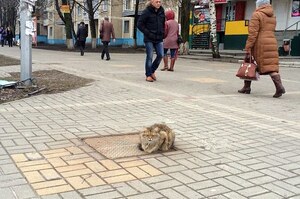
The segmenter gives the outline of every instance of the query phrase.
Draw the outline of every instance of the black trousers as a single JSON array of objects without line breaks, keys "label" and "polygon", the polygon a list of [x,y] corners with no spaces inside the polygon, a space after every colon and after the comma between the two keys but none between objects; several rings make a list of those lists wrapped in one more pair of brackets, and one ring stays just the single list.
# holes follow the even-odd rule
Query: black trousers
[{"label": "black trousers", "polygon": [[103,48],[101,56],[102,60],[104,57],[105,54],[106,56],[107,57],[105,58],[110,59],[110,57],[108,47],[109,42],[107,41],[102,41],[103,44]]},{"label": "black trousers", "polygon": [[85,46],[85,41],[78,41],[78,46],[82,54],[84,52]]}]

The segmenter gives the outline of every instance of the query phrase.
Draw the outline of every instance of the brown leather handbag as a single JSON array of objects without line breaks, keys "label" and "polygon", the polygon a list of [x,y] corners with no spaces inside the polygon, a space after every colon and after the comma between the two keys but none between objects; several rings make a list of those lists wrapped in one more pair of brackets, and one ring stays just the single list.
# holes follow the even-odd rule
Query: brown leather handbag
[{"label": "brown leather handbag", "polygon": [[236,74],[236,76],[240,78],[240,79],[251,80],[258,80],[259,76],[258,72],[257,71],[257,65],[256,61],[255,61],[253,56],[250,55],[249,59],[247,56],[247,54],[243,62],[239,68]]}]

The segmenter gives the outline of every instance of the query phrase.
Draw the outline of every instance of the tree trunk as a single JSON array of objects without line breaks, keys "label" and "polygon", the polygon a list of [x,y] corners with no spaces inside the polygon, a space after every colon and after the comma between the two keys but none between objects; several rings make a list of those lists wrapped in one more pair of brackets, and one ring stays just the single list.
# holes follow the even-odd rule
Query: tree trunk
[{"label": "tree trunk", "polygon": [[182,11],[181,18],[181,34],[184,41],[184,42],[189,41],[189,30],[190,16],[190,12],[191,0],[184,0],[183,2],[182,0],[181,13]]},{"label": "tree trunk", "polygon": [[95,23],[94,14],[93,1],[91,0],[87,0],[87,4],[88,12],[89,20],[90,28],[92,43],[92,49],[95,49],[96,47],[96,27]]},{"label": "tree trunk", "polygon": [[217,38],[216,21],[216,12],[214,0],[209,0],[210,19],[210,38],[212,46],[212,54],[213,58],[219,58],[221,57],[219,53],[218,43]]},{"label": "tree trunk", "polygon": [[[72,22],[72,18],[71,13],[65,13],[63,14],[60,9],[60,6],[58,0],[55,0],[55,6],[59,16],[64,23],[65,24],[66,36],[66,44],[68,49],[74,49],[74,46],[72,38],[72,29],[73,25]],[[67,5],[67,0],[62,0],[62,5]]]},{"label": "tree trunk", "polygon": [[139,4],[139,0],[136,0],[135,12],[134,21],[134,30],[133,34],[134,44],[134,48],[137,48],[137,24],[138,18]]}]

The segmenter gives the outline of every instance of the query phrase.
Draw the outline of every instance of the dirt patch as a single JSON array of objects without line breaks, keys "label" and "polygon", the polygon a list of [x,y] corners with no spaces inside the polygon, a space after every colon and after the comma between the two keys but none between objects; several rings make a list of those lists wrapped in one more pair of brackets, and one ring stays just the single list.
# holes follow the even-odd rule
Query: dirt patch
[{"label": "dirt patch", "polygon": [[[85,86],[89,85],[94,80],[80,77],[65,73],[60,71],[54,70],[43,70],[39,71],[32,72],[33,82],[33,86],[29,87],[22,85],[22,82],[17,83],[16,85],[9,88],[4,88],[0,89],[0,104],[2,103],[16,100],[32,96],[32,95],[49,94],[58,93],[75,89]],[[14,81],[18,82],[20,79],[20,73],[14,72],[15,73],[10,73],[11,77],[0,78],[1,80]]]},{"label": "dirt patch", "polygon": [[12,58],[2,55],[0,55],[0,61],[1,59],[0,64],[0,66],[4,66],[15,65],[20,65],[20,60]]}]

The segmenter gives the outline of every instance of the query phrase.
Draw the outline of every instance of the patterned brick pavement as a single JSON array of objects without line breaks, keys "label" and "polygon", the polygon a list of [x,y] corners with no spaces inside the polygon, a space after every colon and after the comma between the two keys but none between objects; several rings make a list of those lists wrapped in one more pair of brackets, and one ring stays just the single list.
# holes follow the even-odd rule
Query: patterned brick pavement
[{"label": "patterned brick pavement", "polygon": [[[193,198],[228,199],[258,198],[265,199],[287,198],[292,199],[300,198],[300,124],[298,104],[293,100],[299,97],[299,81],[293,78],[293,74],[299,72],[294,68],[290,76],[290,83],[285,81],[291,93],[278,100],[270,98],[272,90],[266,94],[239,95],[225,89],[236,90],[228,83],[231,76],[221,79],[211,74],[211,67],[216,71],[233,73],[236,69],[231,69],[228,65],[205,62],[200,68],[198,63],[192,61],[179,59],[174,73],[162,72],[158,74],[158,81],[152,84],[147,83],[141,78],[144,55],[126,55],[112,56],[112,60],[103,65],[98,55],[88,54],[80,59],[73,53],[60,53],[65,56],[64,63],[53,63],[50,57],[61,56],[56,52],[49,51],[48,59],[43,58],[39,51],[34,51],[36,55],[34,69],[55,68],[67,72],[95,79],[94,83],[87,87],[58,94],[37,96],[0,105],[0,193],[4,199],[22,198],[26,199],[79,198]],[[104,135],[114,135],[135,132],[155,122],[165,122],[176,131],[176,146],[179,150],[171,152],[114,159],[108,159],[82,142],[82,138]],[[4,75],[9,71],[18,71],[18,66],[0,67],[0,74]],[[289,111],[292,107],[296,107],[292,115],[276,114],[280,112]],[[130,56],[133,64],[123,63]],[[259,110],[252,108],[253,104],[258,104]],[[13,48],[9,50],[12,55],[16,54]],[[220,94],[219,87],[227,94]]]}]

